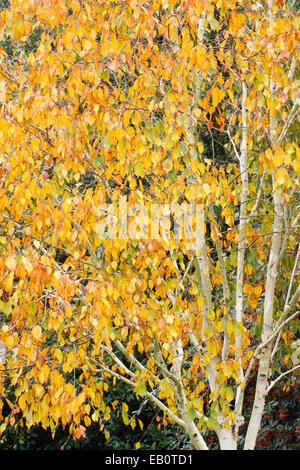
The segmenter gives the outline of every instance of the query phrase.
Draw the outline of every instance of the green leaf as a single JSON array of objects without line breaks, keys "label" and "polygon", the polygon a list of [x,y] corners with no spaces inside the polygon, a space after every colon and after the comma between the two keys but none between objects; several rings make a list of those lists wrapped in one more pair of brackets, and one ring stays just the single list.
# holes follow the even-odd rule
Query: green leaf
[{"label": "green leaf", "polygon": [[189,419],[193,421],[196,417],[196,410],[192,407],[188,409],[187,415]]}]

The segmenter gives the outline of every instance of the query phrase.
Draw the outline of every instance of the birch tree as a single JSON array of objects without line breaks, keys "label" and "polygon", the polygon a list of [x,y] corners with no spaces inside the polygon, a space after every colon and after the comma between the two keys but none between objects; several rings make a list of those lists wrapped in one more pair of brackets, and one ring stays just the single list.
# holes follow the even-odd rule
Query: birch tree
[{"label": "birch tree", "polygon": [[[297,237],[299,225],[299,145],[297,114],[299,105],[298,48],[299,18],[291,5],[278,0],[265,2],[238,0],[184,0],[116,1],[11,0],[10,6],[0,12],[0,41],[8,37],[14,54],[2,47],[0,57],[0,254],[0,338],[6,361],[1,361],[0,404],[10,406],[10,414],[1,414],[0,432],[10,425],[21,426],[66,427],[75,440],[82,437],[90,423],[99,422],[99,431],[109,437],[108,419],[114,412],[133,429],[138,422],[125,401],[109,403],[104,400],[110,383],[126,382],[137,396],[152,403],[163,415],[165,423],[181,425],[196,450],[208,450],[205,434],[208,429],[217,432],[220,449],[241,449],[241,426],[244,422],[244,397],[250,377],[256,373],[256,390],[243,449],[254,449],[269,391],[281,380],[293,380],[299,368],[292,355],[298,327],[299,302],[299,242]],[[41,33],[37,49],[26,54],[26,45],[38,27]]]}]

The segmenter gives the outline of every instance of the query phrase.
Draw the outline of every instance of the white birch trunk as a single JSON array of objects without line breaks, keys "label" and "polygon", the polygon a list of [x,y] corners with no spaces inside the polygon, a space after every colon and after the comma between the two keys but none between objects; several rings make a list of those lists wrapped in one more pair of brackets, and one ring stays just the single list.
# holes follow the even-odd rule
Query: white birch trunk
[{"label": "white birch trunk", "polygon": [[[243,80],[242,85],[242,138],[240,156],[240,170],[242,186],[241,188],[239,224],[238,244],[237,267],[236,292],[236,324],[242,323],[243,319],[243,287],[245,258],[245,252],[246,246],[245,242],[247,219],[247,209],[248,189],[247,136],[246,102],[247,94],[247,90],[245,82]],[[243,401],[243,395],[244,393],[241,384],[237,389],[235,404],[236,419],[235,430],[235,437],[237,440],[239,425],[241,420]],[[239,367],[238,376],[242,383],[243,383],[244,376],[242,362],[240,357],[238,357],[239,363]],[[242,335],[240,334],[236,336],[235,345],[237,349],[241,348]]]},{"label": "white birch trunk", "polygon": [[[278,271],[283,225],[283,208],[279,191],[275,187],[275,182],[276,168],[273,174],[273,191],[274,213],[272,241],[267,270],[265,293],[263,328],[261,341],[263,343],[267,341],[271,334],[273,325],[274,301],[275,290]],[[245,450],[253,450],[255,446],[257,437],[261,423],[269,381],[269,375],[271,360],[273,341],[269,341],[265,348],[262,350],[260,359],[253,407],[246,435],[244,447]],[[275,135],[276,131],[276,122],[274,117],[270,115],[270,131],[272,139],[276,139]],[[269,0],[268,5],[269,22],[272,23],[272,16],[273,0]],[[271,76],[270,79],[270,95],[274,96],[274,84]]]},{"label": "white birch trunk", "polygon": [[220,445],[220,450],[236,450],[237,448],[237,442],[233,434],[232,429],[228,429],[228,430],[223,427],[221,427],[221,428],[217,433],[218,438]]},{"label": "white birch trunk", "polygon": [[170,377],[173,387],[177,409],[180,416],[184,423],[185,428],[187,433],[188,434],[193,445],[196,450],[209,450],[201,434],[194,421],[188,417],[188,405],[181,374],[182,363],[184,355],[182,346],[180,341],[172,346],[173,356],[173,365],[172,372]]},{"label": "white birch trunk", "polygon": [[[271,335],[273,323],[274,297],[278,272],[279,256],[281,244],[281,234],[283,227],[283,210],[279,193],[275,191],[274,198],[275,212],[273,226],[273,233],[272,242],[267,271],[267,276],[265,293],[264,316],[263,322],[262,343],[264,343]],[[268,381],[273,341],[270,341],[262,351],[259,363],[258,373],[253,408],[247,431],[244,448],[250,450],[254,449],[265,405],[266,392],[268,388]]]}]

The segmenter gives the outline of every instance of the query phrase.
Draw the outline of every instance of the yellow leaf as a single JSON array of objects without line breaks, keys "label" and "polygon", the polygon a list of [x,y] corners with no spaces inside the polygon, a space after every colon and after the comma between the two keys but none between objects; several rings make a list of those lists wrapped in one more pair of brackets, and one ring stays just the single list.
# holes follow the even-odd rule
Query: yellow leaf
[{"label": "yellow leaf", "polygon": [[279,152],[275,152],[273,155],[273,164],[275,168],[279,167],[282,163],[283,157],[281,153]]},{"label": "yellow leaf", "polygon": [[277,186],[281,186],[285,184],[285,185],[289,186],[290,180],[289,175],[286,169],[284,168],[279,168],[276,173],[275,178],[275,182]]},{"label": "yellow leaf", "polygon": [[122,410],[122,415],[123,421],[125,425],[128,425],[128,422],[129,420],[127,412],[123,411]]},{"label": "yellow leaf", "polygon": [[163,168],[166,173],[170,171],[171,171],[171,170],[173,166],[173,164],[171,160],[170,159],[166,159],[163,163]]},{"label": "yellow leaf", "polygon": [[122,409],[124,412],[128,412],[128,408],[129,409],[127,404],[123,402],[122,405]]},{"label": "yellow leaf", "polygon": [[37,340],[41,337],[42,333],[42,330],[40,326],[39,325],[35,325],[31,332],[32,336]]},{"label": "yellow leaf", "polygon": [[260,296],[262,292],[262,290],[263,290],[261,285],[259,285],[254,288],[254,293],[256,297],[260,297]]},{"label": "yellow leaf", "polygon": [[252,285],[251,285],[247,283],[244,286],[244,293],[249,294],[251,294],[253,292],[253,288]]},{"label": "yellow leaf", "polygon": [[229,319],[227,323],[227,332],[230,336],[234,331],[234,325],[231,319]]},{"label": "yellow leaf", "polygon": [[131,418],[130,423],[131,428],[134,429],[136,426],[136,420],[133,418]]},{"label": "yellow leaf", "polygon": [[54,355],[58,360],[60,362],[62,362],[63,358],[63,355],[61,350],[60,349],[56,349]]},{"label": "yellow leaf", "polygon": [[74,1],[71,3],[71,7],[74,14],[76,17],[79,14],[80,10],[80,3],[78,1]]},{"label": "yellow leaf", "polygon": [[234,395],[233,391],[231,387],[227,387],[226,390],[226,398],[228,402],[231,402],[233,400],[234,396]]},{"label": "yellow leaf", "polygon": [[213,106],[217,106],[222,100],[225,96],[225,92],[224,90],[217,87],[214,87],[212,91],[212,100]]},{"label": "yellow leaf", "polygon": [[251,265],[247,264],[245,268],[245,272],[247,275],[251,275],[253,271],[253,269]]},{"label": "yellow leaf", "polygon": [[297,174],[300,174],[300,160],[298,159],[299,160],[294,160],[292,164],[294,169]]},{"label": "yellow leaf", "polygon": [[129,184],[130,188],[133,190],[136,188],[137,184],[135,179],[133,178],[132,178]]},{"label": "yellow leaf", "polygon": [[6,278],[3,282],[3,286],[6,292],[11,293],[13,286],[14,273],[12,271]]},{"label": "yellow leaf", "polygon": [[29,274],[32,272],[33,268],[33,267],[32,263],[23,256],[22,257],[22,262],[26,270],[27,274],[31,275]]},{"label": "yellow leaf", "polygon": [[31,147],[34,152],[37,152],[39,149],[39,144],[40,142],[38,138],[33,138],[31,143]]},{"label": "yellow leaf", "polygon": [[38,249],[40,248],[40,242],[38,240],[34,240],[33,243],[33,244],[37,250]]},{"label": "yellow leaf", "polygon": [[6,259],[5,263],[6,267],[11,271],[15,270],[17,262],[16,261],[15,257],[11,256],[10,256]]},{"label": "yellow leaf", "polygon": [[[202,154],[204,150],[204,146],[202,142],[198,142],[197,145],[198,150],[200,154]],[[203,173],[205,170],[205,166],[202,164],[203,165],[202,170]],[[204,166],[204,170],[203,168]]]},{"label": "yellow leaf", "polygon": [[91,418],[88,416],[84,416],[84,422],[87,427],[91,424]]},{"label": "yellow leaf", "polygon": [[90,40],[86,39],[84,39],[83,42],[83,46],[84,50],[88,51],[91,50],[92,46],[92,44]]},{"label": "yellow leaf", "polygon": [[22,411],[24,411],[25,410],[27,405],[26,404],[26,400],[24,395],[25,394],[21,395],[18,401],[18,403]]}]

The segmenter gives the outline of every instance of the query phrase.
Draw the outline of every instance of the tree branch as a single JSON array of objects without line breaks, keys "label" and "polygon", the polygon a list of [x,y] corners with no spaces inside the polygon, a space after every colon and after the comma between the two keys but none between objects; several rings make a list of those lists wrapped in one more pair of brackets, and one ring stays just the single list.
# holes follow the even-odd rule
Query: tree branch
[{"label": "tree branch", "polygon": [[267,390],[266,391],[266,396],[270,391],[275,385],[278,381],[279,381],[285,376],[299,369],[300,369],[300,364],[298,365],[297,365],[291,369],[285,372],[278,376],[275,380],[271,382]]}]

